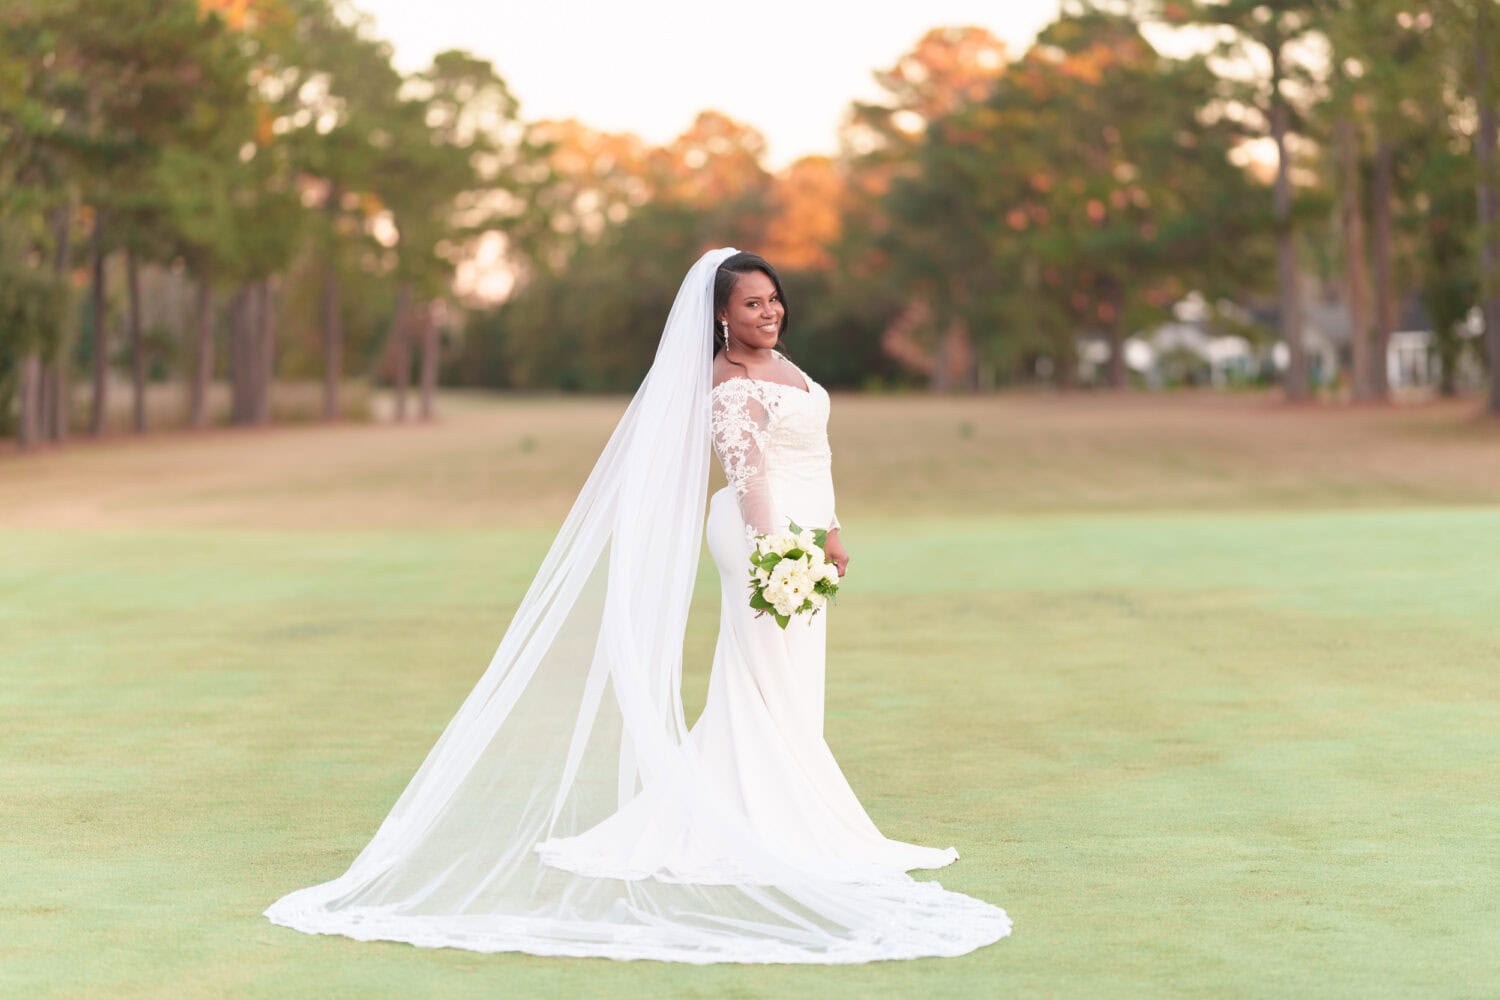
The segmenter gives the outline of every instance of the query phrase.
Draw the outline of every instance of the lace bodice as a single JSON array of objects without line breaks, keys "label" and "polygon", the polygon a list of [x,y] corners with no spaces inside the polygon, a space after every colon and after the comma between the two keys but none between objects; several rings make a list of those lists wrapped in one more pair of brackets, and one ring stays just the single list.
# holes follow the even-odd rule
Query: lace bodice
[{"label": "lace bodice", "polygon": [[735,376],[720,383],[711,390],[711,437],[728,483],[738,502],[747,537],[785,528],[789,519],[804,527],[840,527],[835,512],[827,427],[830,403],[826,390],[798,368],[808,389],[771,381]]}]

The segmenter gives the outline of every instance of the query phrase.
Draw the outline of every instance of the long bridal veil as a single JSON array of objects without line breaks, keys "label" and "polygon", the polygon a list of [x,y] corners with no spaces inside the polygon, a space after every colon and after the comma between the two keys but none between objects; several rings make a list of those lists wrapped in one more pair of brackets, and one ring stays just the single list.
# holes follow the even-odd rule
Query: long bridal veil
[{"label": "long bridal veil", "polygon": [[[836,963],[961,954],[1006,936],[1011,924],[1002,909],[897,872],[856,868],[807,870],[752,839],[689,753],[680,690],[683,636],[701,547],[708,468],[712,298],[715,272],[732,248],[708,252],[690,269],[671,308],[652,366],[610,438],[482,676],[369,843],[340,878],[285,895],[265,911],[273,922],[302,931],[484,951],[680,961]],[[632,871],[588,871],[548,865],[541,843],[582,833],[621,809],[650,786],[657,819]],[[697,851],[692,872],[674,866],[672,844],[691,827]]]}]

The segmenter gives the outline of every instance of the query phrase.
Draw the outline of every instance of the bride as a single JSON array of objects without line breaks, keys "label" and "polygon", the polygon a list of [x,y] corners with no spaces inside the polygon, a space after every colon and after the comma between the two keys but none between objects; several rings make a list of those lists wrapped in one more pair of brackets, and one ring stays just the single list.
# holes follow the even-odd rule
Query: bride
[{"label": "bride", "polygon": [[[963,954],[1010,933],[1004,910],[905,873],[952,863],[957,853],[885,839],[858,802],[822,737],[826,613],[794,617],[785,631],[747,605],[753,536],[797,525],[829,528],[826,553],[842,575],[849,559],[839,538],[826,433],[828,393],[776,349],[789,312],[776,270],[756,255],[721,249],[705,254],[688,272],[667,319],[653,364],[597,462],[486,670],[366,848],[340,878],[291,893],[265,910],[271,921],[306,932],[486,951],[678,961],[836,963]],[[707,541],[721,581],[720,625],[705,710],[689,732],[680,699],[682,642],[704,528],[703,502],[710,440],[729,483],[708,500]]]}]

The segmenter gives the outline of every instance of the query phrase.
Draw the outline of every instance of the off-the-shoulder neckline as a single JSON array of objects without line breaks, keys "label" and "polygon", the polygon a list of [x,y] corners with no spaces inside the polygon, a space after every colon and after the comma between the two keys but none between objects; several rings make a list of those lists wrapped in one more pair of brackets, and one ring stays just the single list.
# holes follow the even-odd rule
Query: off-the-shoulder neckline
[{"label": "off-the-shoulder neckline", "polygon": [[760,379],[744,376],[732,376],[712,386],[711,392],[731,382],[748,382],[781,387],[803,395],[811,395],[810,387],[805,389],[790,384],[764,379]]},{"label": "off-the-shoulder neckline", "polygon": [[787,383],[772,380],[755,378],[748,376],[733,376],[715,384],[711,387],[711,391],[729,382],[736,381],[744,381],[763,384],[780,386],[807,395],[811,395],[812,380],[802,369],[779,352],[773,349],[773,353],[790,364],[804,380],[805,387],[800,387]]}]

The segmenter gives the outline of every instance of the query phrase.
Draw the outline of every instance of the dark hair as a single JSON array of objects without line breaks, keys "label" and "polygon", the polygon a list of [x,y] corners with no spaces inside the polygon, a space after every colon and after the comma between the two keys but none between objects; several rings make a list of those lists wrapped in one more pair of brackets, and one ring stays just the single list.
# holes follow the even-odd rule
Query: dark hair
[{"label": "dark hair", "polygon": [[718,315],[728,304],[731,293],[743,275],[756,271],[763,273],[770,279],[782,304],[783,310],[776,347],[780,347],[780,336],[786,332],[790,316],[790,309],[778,274],[773,266],[759,255],[747,252],[739,252],[722,261],[715,275],[713,313],[711,317],[711,333],[713,340],[715,357],[727,347],[726,336],[718,324]]}]

